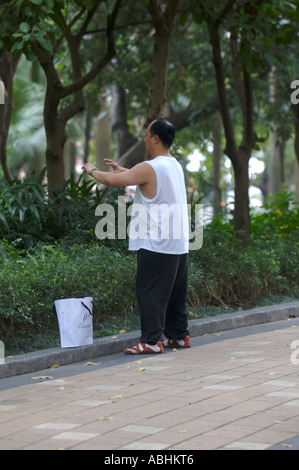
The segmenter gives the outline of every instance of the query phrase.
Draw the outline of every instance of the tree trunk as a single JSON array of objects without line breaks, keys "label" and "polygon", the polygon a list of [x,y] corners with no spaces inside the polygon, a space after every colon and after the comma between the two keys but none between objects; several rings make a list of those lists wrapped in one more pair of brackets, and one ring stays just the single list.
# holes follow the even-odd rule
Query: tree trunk
[{"label": "tree trunk", "polygon": [[92,128],[92,112],[90,108],[88,108],[86,112],[85,128],[84,151],[83,162],[84,164],[88,162],[90,149],[91,130]]},{"label": "tree trunk", "polygon": [[249,194],[249,178],[248,167],[252,149],[256,140],[256,136],[253,130],[253,91],[250,73],[245,70],[240,68],[238,61],[238,40],[236,32],[232,33],[230,37],[232,67],[234,80],[242,114],[243,122],[243,132],[241,144],[237,147],[235,139],[233,123],[231,118],[226,86],[226,77],[221,50],[219,31],[222,16],[219,20],[209,25],[209,32],[218,93],[219,103],[226,140],[225,154],[229,157],[233,165],[235,182],[234,221],[234,228],[237,242],[245,246],[250,237]]},{"label": "tree trunk", "polygon": [[151,83],[147,124],[159,117],[165,117],[167,83],[168,67],[169,37],[168,33],[162,28],[157,28],[154,41],[154,49],[152,65]]},{"label": "tree trunk", "polygon": [[[281,189],[281,163],[279,146],[278,139],[278,128],[276,122],[271,122],[270,125],[271,130],[270,139],[270,147],[269,170],[269,193],[272,195],[279,193]],[[275,67],[272,67],[270,74],[269,96],[270,105],[275,103],[276,97],[275,74]]]},{"label": "tree trunk", "polygon": [[46,158],[47,174],[48,186],[50,191],[56,191],[62,188],[65,182],[65,170],[64,161],[63,157],[64,149],[65,138],[59,139],[59,143],[57,137],[53,137],[52,139],[48,141],[48,147],[46,151]]},{"label": "tree trunk", "polygon": [[273,122],[271,123],[270,146],[269,169],[269,193],[272,195],[279,193],[281,189],[281,166],[280,151],[278,143],[277,130],[277,125]]},{"label": "tree trunk", "polygon": [[246,244],[250,233],[249,203],[249,171],[248,165],[249,159],[245,152],[242,156],[242,151],[239,151],[239,156],[238,163],[233,163],[234,174],[235,182],[235,190],[234,213],[234,227],[236,238],[241,244]]},{"label": "tree trunk", "polygon": [[0,65],[0,77],[4,84],[5,88],[5,104],[0,105],[0,147],[1,163],[6,181],[8,182],[12,181],[12,176],[8,165],[6,148],[13,106],[13,81],[17,66],[21,56],[21,52],[13,56],[9,51],[4,51]]},{"label": "tree trunk", "polygon": [[[116,53],[113,33],[116,19],[123,0],[116,0],[114,6],[112,13],[107,17],[107,24],[106,28],[107,42],[106,50],[101,58],[98,58],[95,64],[84,76],[80,53],[80,44],[102,0],[96,0],[90,10],[84,5],[76,18],[82,24],[75,34],[72,33],[72,26],[75,30],[76,19],[68,24],[66,19],[60,11],[61,17],[58,23],[59,27],[63,26],[62,35],[58,37],[54,51],[59,48],[60,42],[60,38],[65,38],[67,43],[71,61],[72,82],[68,85],[63,86],[56,68],[55,67],[55,55],[48,52],[37,45],[36,50],[37,57],[45,73],[47,80],[47,88],[45,100],[44,115],[44,119],[47,142],[46,159],[49,190],[56,190],[62,187],[64,183],[64,173],[63,148],[66,140],[65,131],[67,122],[73,117],[84,110],[84,101],[82,89],[102,71]],[[68,97],[72,97],[71,103],[64,106],[63,100]],[[86,16],[82,23],[82,15]]]},{"label": "tree trunk", "polygon": [[220,112],[215,117],[215,121],[213,135],[213,210],[214,216],[221,215],[221,199],[220,176],[220,164],[222,155],[221,140],[222,122]]},{"label": "tree trunk", "polygon": [[50,191],[56,191],[64,186],[65,178],[64,151],[64,145],[66,141],[66,137],[65,130],[67,122],[61,119],[58,111],[59,101],[59,97],[55,89],[56,87],[50,82],[47,86],[44,109],[44,121],[47,145],[46,152],[46,162],[48,186]]},{"label": "tree trunk", "polygon": [[152,70],[150,90],[149,106],[147,120],[147,124],[159,117],[165,117],[166,111],[166,95],[167,87],[168,65],[169,44],[175,15],[177,8],[178,0],[169,0],[167,6],[164,4],[160,5],[157,0],[150,0],[149,3],[148,8],[152,18],[153,25],[155,26],[154,47],[152,65]]},{"label": "tree trunk", "polygon": [[109,118],[107,108],[106,100],[102,99],[100,102],[101,106],[100,111],[101,109],[100,115],[97,121],[96,151],[96,165],[100,171],[109,171],[109,167],[103,162],[104,158],[111,158],[110,151],[111,132]]},{"label": "tree trunk", "polygon": [[111,107],[111,127],[114,140],[116,144],[116,149],[115,153],[114,158],[117,161],[134,145],[137,143],[137,139],[130,133],[127,122],[127,111],[125,94],[124,89],[116,84],[111,85],[111,94],[112,98]]},{"label": "tree trunk", "polygon": [[67,139],[64,146],[64,159],[65,175],[65,179],[68,180],[72,174],[73,174],[75,178],[75,170],[76,150],[76,146],[74,141]]}]

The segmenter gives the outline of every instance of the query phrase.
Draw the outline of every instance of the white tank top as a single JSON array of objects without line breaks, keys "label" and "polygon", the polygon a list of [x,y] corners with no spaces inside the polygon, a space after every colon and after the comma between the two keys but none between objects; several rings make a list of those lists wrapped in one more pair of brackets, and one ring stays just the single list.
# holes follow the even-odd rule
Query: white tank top
[{"label": "white tank top", "polygon": [[134,202],[131,208],[131,220],[129,228],[129,250],[137,251],[141,248],[160,253],[177,254],[183,254],[189,252],[189,229],[186,190],[183,171],[181,166],[174,157],[162,156],[158,156],[152,160],[146,161],[155,170],[157,186],[155,198],[150,199],[145,197],[137,185]]}]

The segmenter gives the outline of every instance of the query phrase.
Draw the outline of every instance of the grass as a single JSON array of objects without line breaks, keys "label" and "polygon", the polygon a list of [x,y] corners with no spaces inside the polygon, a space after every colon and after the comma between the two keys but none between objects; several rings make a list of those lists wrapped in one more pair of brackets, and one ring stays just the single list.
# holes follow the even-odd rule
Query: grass
[{"label": "grass", "polygon": [[[5,346],[5,356],[11,356],[18,355],[44,349],[60,347],[60,339],[58,327],[54,330],[50,330],[46,333],[33,333],[29,334],[28,331],[21,332],[16,336],[3,339]],[[98,338],[108,336],[112,336],[128,332],[135,331],[140,329],[139,316],[132,313],[125,316],[111,316],[105,319],[100,323],[94,324],[94,338]],[[211,317],[237,311],[237,308],[224,308],[213,306],[197,306],[188,309],[190,320]],[[259,307],[295,301],[299,301],[299,299],[293,297],[277,295],[269,295],[250,302],[244,306],[243,310]]]}]

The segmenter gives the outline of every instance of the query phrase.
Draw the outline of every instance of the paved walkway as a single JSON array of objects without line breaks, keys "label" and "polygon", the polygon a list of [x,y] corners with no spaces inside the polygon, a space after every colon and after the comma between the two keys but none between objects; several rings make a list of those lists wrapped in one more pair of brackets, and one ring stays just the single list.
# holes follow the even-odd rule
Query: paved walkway
[{"label": "paved walkway", "polygon": [[71,365],[51,368],[35,373],[0,380],[0,449],[51,450],[62,449],[105,450],[107,455],[114,456],[113,451],[128,451],[141,450],[172,451],[180,454],[200,450],[240,449],[259,450],[270,449],[299,450],[299,372],[299,350],[299,318],[194,337],[191,349],[175,351],[170,350],[158,356],[126,356],[121,353]]}]

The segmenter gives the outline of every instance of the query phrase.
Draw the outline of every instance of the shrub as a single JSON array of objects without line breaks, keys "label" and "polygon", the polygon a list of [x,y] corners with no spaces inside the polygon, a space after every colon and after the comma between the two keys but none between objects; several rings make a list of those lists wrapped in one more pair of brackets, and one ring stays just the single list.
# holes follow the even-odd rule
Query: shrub
[{"label": "shrub", "polygon": [[112,314],[122,315],[134,307],[134,293],[135,257],[128,254],[125,258],[119,253],[95,243],[87,245],[73,245],[69,246],[63,243],[54,245],[42,245],[28,250],[24,256],[20,256],[14,249],[7,244],[2,243],[0,250],[3,254],[0,264],[0,330],[12,333],[21,328],[29,328],[41,331],[57,326],[56,316],[53,311],[53,303],[55,299],[75,297],[81,295],[92,296],[94,300],[95,321],[99,321]]},{"label": "shrub", "polygon": [[[106,242],[95,240],[94,231],[96,223],[94,209],[104,196],[89,182],[82,181],[78,184],[71,179],[58,197],[63,203],[58,212],[48,200],[44,189],[33,181],[21,184],[17,183],[2,190],[0,197],[4,203],[0,226],[0,236],[7,235],[0,243],[0,334],[13,334],[19,331],[45,331],[51,328],[57,328],[57,320],[53,308],[53,300],[84,295],[94,297],[94,322],[101,323],[110,318],[136,311],[135,296],[135,277],[136,263],[135,254],[127,251],[126,241],[110,240]],[[232,225],[217,218],[204,229],[203,247],[199,250],[190,252],[189,286],[189,306],[234,307],[243,307],[247,302],[269,295],[299,296],[299,262],[298,209],[292,206],[290,195],[284,194],[265,206],[261,213],[252,218],[252,234],[250,242],[246,248],[236,247]],[[115,204],[117,194],[109,191],[105,195],[106,201]],[[14,237],[21,235],[26,228],[28,238],[12,241]],[[40,210],[39,217],[30,205],[30,200]],[[38,228],[30,226],[39,221]],[[21,207],[25,208],[20,220]],[[53,234],[58,229],[58,235]]]},{"label": "shrub", "polygon": [[[13,334],[23,329],[27,330],[44,331],[57,326],[57,320],[53,308],[53,300],[84,295],[94,297],[94,321],[99,323],[116,316],[122,316],[137,310],[135,300],[135,282],[136,260],[135,254],[128,252],[124,254],[93,242],[83,245],[61,242],[50,245],[43,244],[30,249],[22,254],[10,243],[2,241],[0,245],[0,332]],[[243,307],[247,302],[268,295],[287,295],[291,297],[299,294],[299,277],[298,270],[299,260],[298,239],[292,236],[284,237],[275,236],[263,239],[253,237],[246,250],[235,248],[231,233],[224,228],[216,233],[210,226],[205,231],[203,247],[198,251],[190,251],[189,286],[189,306],[199,306]]]},{"label": "shrub", "polygon": [[42,174],[38,177],[33,176],[23,181],[16,179],[9,184],[1,185],[0,192],[0,205],[1,209],[0,216],[0,236],[12,241],[17,240],[22,240],[22,246],[29,246],[35,242],[40,240],[49,241],[51,236],[45,228],[49,219],[53,219],[54,215],[48,201],[46,190],[42,182],[44,174]]},{"label": "shrub", "polygon": [[113,200],[113,190],[106,189],[101,191],[97,188],[95,180],[85,179],[85,175],[82,174],[76,183],[73,176],[66,182],[63,188],[59,191],[48,194],[46,186],[43,182],[45,171],[38,176],[33,174],[23,181],[15,179],[10,183],[0,185],[0,237],[15,243],[21,249],[26,249],[42,242],[51,243],[57,240],[66,238],[74,242],[96,240],[94,231],[97,220],[95,210],[110,191]]},{"label": "shrub", "polygon": [[204,230],[204,240],[202,250],[190,252],[190,277],[189,296],[191,304],[234,306],[242,306],[247,302],[268,294],[287,295],[299,295],[299,238],[296,230],[283,236],[275,231],[262,236],[252,234],[251,239],[245,250],[235,245],[231,228],[227,225],[218,225],[217,232],[212,224]]},{"label": "shrub", "polygon": [[295,234],[296,232],[299,238],[299,205],[293,201],[293,194],[287,190],[283,193],[268,197],[268,201],[263,206],[260,212],[251,214],[251,230],[253,234],[263,237],[270,235],[270,237],[274,233],[282,237]]}]

